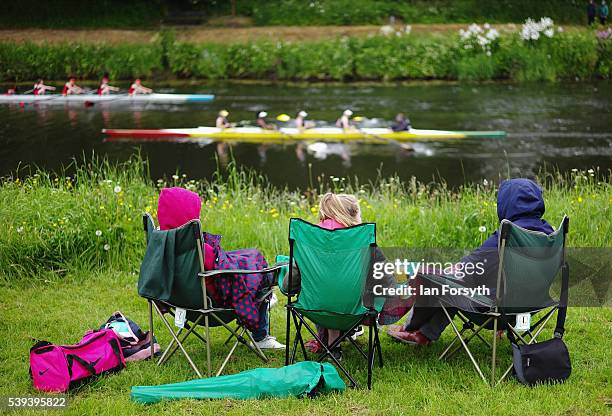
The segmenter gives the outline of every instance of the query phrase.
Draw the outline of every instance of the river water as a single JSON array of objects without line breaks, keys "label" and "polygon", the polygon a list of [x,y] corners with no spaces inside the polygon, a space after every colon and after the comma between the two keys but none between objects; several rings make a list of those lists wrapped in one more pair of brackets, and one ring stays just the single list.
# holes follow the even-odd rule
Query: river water
[{"label": "river water", "polygon": [[[406,180],[413,176],[422,181],[446,181],[452,188],[469,182],[494,181],[510,176],[530,176],[542,171],[600,168],[605,171],[612,168],[612,86],[609,82],[548,84],[433,84],[423,83],[411,85],[269,85],[222,82],[203,85],[155,86],[159,92],[215,93],[218,97],[213,103],[173,105],[148,104],[139,106],[100,104],[89,107],[81,105],[0,105],[0,176],[8,175],[20,166],[36,166],[55,170],[77,158],[94,154],[116,161],[125,160],[138,151],[149,160],[152,178],[167,177],[177,172],[184,173],[191,178],[211,178],[219,163],[224,164],[233,157],[238,165],[252,168],[266,175],[274,185],[294,187],[306,187],[310,179],[322,174],[343,177],[358,177],[362,182],[375,179],[379,175],[396,174]],[[216,113],[223,108],[229,110],[231,121],[251,121],[257,111],[266,110],[273,117],[281,113],[295,114],[300,108],[308,111],[310,119],[333,122],[345,108],[350,108],[358,115],[374,119],[373,124],[386,124],[400,111],[408,114],[415,128],[451,130],[503,130],[508,132],[506,139],[475,139],[446,142],[422,142],[414,144],[414,152],[400,151],[396,146],[375,144],[311,144],[307,146],[283,145],[236,144],[227,149],[208,142],[165,142],[105,141],[101,128],[171,128],[213,125]]]}]

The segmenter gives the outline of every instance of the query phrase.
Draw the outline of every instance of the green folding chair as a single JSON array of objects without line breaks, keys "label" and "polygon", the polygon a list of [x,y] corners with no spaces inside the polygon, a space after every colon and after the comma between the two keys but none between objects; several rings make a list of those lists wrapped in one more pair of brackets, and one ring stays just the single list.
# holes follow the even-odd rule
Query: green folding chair
[{"label": "green folding chair", "polygon": [[[566,216],[557,230],[550,234],[525,229],[505,219],[500,223],[498,248],[499,260],[496,297],[477,296],[464,303],[444,297],[439,298],[440,304],[456,336],[440,355],[440,360],[450,357],[463,347],[480,377],[485,383],[490,384],[469,348],[468,343],[475,338],[479,338],[492,350],[490,374],[490,383],[493,387],[503,381],[512,370],[512,364],[496,381],[497,330],[505,330],[512,343],[532,344],[556,311],[559,317],[557,323],[565,321],[569,275],[569,267],[565,259],[565,245],[570,219]],[[535,314],[544,313],[522,333],[516,329],[518,314]],[[437,285],[445,284],[457,288],[462,287],[459,283],[443,277],[431,275],[423,275],[425,279]],[[561,293],[559,301],[553,300],[550,295],[551,285],[561,269]],[[464,325],[460,331],[449,313],[449,307],[458,309],[457,315]],[[485,329],[493,331],[492,342],[488,342],[481,333]],[[553,335],[562,338],[564,329],[557,324]],[[469,303],[476,306],[464,308],[460,305]]]},{"label": "green folding chair", "polygon": [[[259,270],[204,270],[204,254],[202,248],[202,236],[200,220],[193,220],[179,228],[161,231],[157,229],[150,214],[144,214],[143,219],[147,247],[140,271],[138,286],[139,295],[148,300],[150,332],[153,336],[153,310],[154,308],[173,339],[156,363],[161,367],[179,348],[199,378],[202,374],[184,347],[185,340],[192,334],[206,344],[207,375],[211,376],[211,348],[210,327],[222,327],[229,331],[229,337],[225,342],[226,346],[233,338],[235,341],[215,375],[220,375],[239,344],[245,345],[264,362],[269,361],[264,353],[258,348],[251,335],[238,319],[235,309],[216,307],[207,293],[205,280],[224,274],[262,273],[277,272],[283,265],[277,265]],[[178,310],[180,314],[185,313],[184,326],[175,330],[165,315],[176,316]],[[229,325],[236,320],[237,327],[233,328]],[[203,335],[198,332],[200,326],[205,330]],[[152,347],[150,356],[154,356]],[[269,290],[262,297],[268,296]]]},{"label": "green folding chair", "polygon": [[[321,344],[324,350],[316,360],[320,362],[329,357],[348,379],[353,387],[357,387],[358,383],[347,370],[330,352],[345,340],[350,341],[368,362],[368,375],[367,386],[371,389],[375,350],[378,355],[379,366],[383,366],[382,354],[376,322],[384,300],[377,299],[372,307],[365,307],[363,300],[364,290],[372,259],[371,251],[376,245],[376,226],[372,223],[366,223],[344,229],[328,230],[293,217],[290,221],[289,234],[290,253],[289,258],[289,269],[285,278],[289,280],[288,288],[292,287],[292,270],[297,264],[301,277],[301,287],[299,293],[286,293],[288,299],[287,308],[285,365],[293,364],[299,345],[306,361],[308,357],[301,331],[303,327]],[[339,330],[343,333],[329,346],[322,341],[307,319],[326,328]],[[354,329],[360,325],[369,326],[369,341],[367,354],[350,336]],[[291,348],[291,320],[295,326],[295,339]]]}]

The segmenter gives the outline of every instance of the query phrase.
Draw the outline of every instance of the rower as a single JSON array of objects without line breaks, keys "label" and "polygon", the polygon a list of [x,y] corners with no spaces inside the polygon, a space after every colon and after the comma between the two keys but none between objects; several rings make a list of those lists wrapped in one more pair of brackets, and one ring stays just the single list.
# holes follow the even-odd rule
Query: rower
[{"label": "rower", "polygon": [[265,119],[267,117],[268,113],[264,111],[262,111],[257,114],[256,125],[261,128],[265,130],[275,130],[276,126],[272,124],[268,124]]},{"label": "rower", "polygon": [[71,77],[67,83],[64,86],[62,93],[62,95],[70,95],[81,94],[85,91],[82,88],[76,85],[76,79],[75,77]]},{"label": "rower", "polygon": [[408,131],[411,129],[411,125],[410,120],[403,114],[405,113],[398,113],[395,118],[395,122],[396,123],[392,124],[391,128],[393,132]]},{"label": "rower", "polygon": [[45,85],[43,80],[42,79],[38,79],[38,80],[34,85],[32,91],[34,95],[44,95],[47,90],[56,90],[56,88],[52,86],[49,86]]},{"label": "rower", "polygon": [[229,112],[226,110],[223,110],[219,111],[218,116],[216,120],[216,127],[222,129],[229,128],[231,127],[231,123],[229,122],[227,116],[228,118]]},{"label": "rower", "polygon": [[300,130],[303,130],[307,128],[312,128],[314,125],[314,123],[305,121],[305,119],[308,115],[307,111],[302,110],[297,113],[295,120],[296,127]]},{"label": "rower", "polygon": [[150,94],[154,91],[152,89],[145,87],[141,85],[141,81],[140,79],[136,79],[133,84],[132,84],[128,90],[128,94],[130,95],[143,94]]},{"label": "rower", "polygon": [[341,128],[344,130],[348,130],[352,128],[352,124],[350,118],[353,114],[353,113],[350,109],[346,109],[343,113],[341,117],[336,121],[336,126]]},{"label": "rower", "polygon": [[120,91],[118,87],[111,86],[109,83],[109,77],[108,75],[104,75],[101,81],[101,83],[97,91],[99,95],[109,95],[111,91],[116,92]]},{"label": "rower", "polygon": [[16,93],[16,88],[9,88],[5,94],[3,95],[15,95]]}]

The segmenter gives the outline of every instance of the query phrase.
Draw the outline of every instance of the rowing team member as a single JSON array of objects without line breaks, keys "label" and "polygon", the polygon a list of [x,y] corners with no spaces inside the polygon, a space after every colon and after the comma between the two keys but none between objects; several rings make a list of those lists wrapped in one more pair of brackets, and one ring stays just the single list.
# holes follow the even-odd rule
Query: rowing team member
[{"label": "rowing team member", "polygon": [[348,130],[352,128],[353,127],[350,118],[353,114],[353,113],[350,109],[346,109],[343,113],[341,117],[336,121],[336,126],[341,128],[344,130]]},{"label": "rowing team member", "polygon": [[71,95],[80,94],[84,93],[84,90],[80,87],[76,85],[76,78],[72,77],[71,77],[68,82],[64,85],[64,87],[62,91],[62,95]]},{"label": "rowing team member", "polygon": [[57,89],[53,86],[49,86],[45,85],[43,80],[42,79],[38,79],[38,80],[34,85],[32,91],[34,95],[44,95],[47,90],[52,91]]},{"label": "rowing team member", "polygon": [[228,118],[229,112],[226,110],[223,110],[219,111],[218,116],[216,120],[216,127],[222,129],[229,128],[231,127],[231,123],[229,122],[227,116]]},{"label": "rowing team member", "polygon": [[128,94],[130,95],[143,94],[150,94],[154,91],[152,89],[145,87],[141,85],[141,81],[140,79],[136,79],[133,84],[132,84],[128,90]]},{"label": "rowing team member", "polygon": [[99,86],[97,91],[99,95],[109,95],[111,91],[116,92],[120,90],[118,87],[111,86],[109,83],[109,77],[108,75],[104,75],[101,82],[100,86]]},{"label": "rowing team member", "polygon": [[395,123],[391,125],[392,132],[409,131],[411,128],[411,123],[409,119],[403,114],[405,113],[398,113],[395,119]]},{"label": "rowing team member", "polygon": [[305,118],[308,117],[308,113],[306,111],[302,110],[297,113],[295,120],[296,127],[300,130],[302,130],[314,127],[316,123],[309,121],[305,121]]},{"label": "rowing team member", "polygon": [[265,119],[268,115],[268,113],[264,111],[262,111],[257,114],[256,123],[257,126],[265,130],[276,130],[277,126],[273,124],[268,124]]}]

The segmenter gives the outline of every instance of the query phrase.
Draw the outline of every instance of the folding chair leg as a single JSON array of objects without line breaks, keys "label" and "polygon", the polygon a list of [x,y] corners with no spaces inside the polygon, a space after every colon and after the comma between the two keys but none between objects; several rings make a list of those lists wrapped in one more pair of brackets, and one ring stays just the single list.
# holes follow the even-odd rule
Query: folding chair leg
[{"label": "folding chair leg", "polygon": [[[158,361],[158,365],[160,366],[168,360],[176,351],[177,347],[178,348],[173,339]],[[183,336],[180,342],[183,343],[191,333],[198,335],[195,329],[201,320],[202,316],[200,315],[188,329],[188,330]],[[177,338],[182,332],[181,328],[177,333]],[[172,351],[169,350],[172,349]]]},{"label": "folding chair leg", "polygon": [[[358,384],[350,374],[335,357],[331,352],[331,349],[338,345],[342,341],[343,337],[338,337],[329,347],[323,342],[312,328],[305,322],[303,317],[298,314],[297,317],[301,321],[303,325],[317,341],[321,344],[325,351],[325,352],[318,357],[317,361],[320,362],[328,355],[334,363],[351,382],[352,387],[358,387]],[[355,327],[358,325],[356,323]],[[353,327],[351,330],[355,328]]]},{"label": "folding chair leg", "polygon": [[150,338],[150,360],[154,360],[155,356],[154,345],[154,339],[153,318],[153,307],[152,302],[154,301],[149,300],[148,303],[149,320]]},{"label": "folding chair leg", "polygon": [[[441,360],[445,358],[445,357],[449,352],[455,344],[459,337],[457,335],[448,345],[443,351],[439,357],[439,360]],[[461,328],[463,329],[459,332],[460,336],[462,336],[466,329],[465,328]]]},{"label": "folding chair leg", "polygon": [[308,360],[308,358],[303,339],[301,335],[301,324],[293,314],[293,320],[296,327],[296,336],[294,340],[293,351],[291,354],[291,359],[290,361],[292,365],[295,361],[297,352],[298,344],[300,345],[304,356],[304,360]]},{"label": "folding chair leg", "polygon": [[[227,345],[231,340],[234,336],[233,332],[232,334],[231,332],[230,334],[226,340],[225,341],[223,345]],[[237,333],[240,329],[241,327],[242,326],[238,325],[235,330]]]},{"label": "folding chair leg", "polygon": [[[486,321],[475,329],[472,329],[473,333],[468,336],[464,340],[467,345],[475,336],[482,340],[487,346],[491,347],[491,344],[480,335],[480,331],[494,318],[488,318]],[[457,336],[442,354],[441,353],[440,359],[445,358],[449,358],[457,352],[461,347],[460,345],[456,346],[451,351],[450,348],[457,340]],[[464,328],[460,332],[461,336],[463,336],[463,333],[468,329]]]},{"label": "folding chair leg", "polygon": [[371,390],[372,378],[373,367],[374,361],[374,354],[373,329],[370,325],[369,331],[368,354],[368,380],[367,382],[368,390]]},{"label": "folding chair leg", "polygon": [[[546,323],[549,321],[553,314],[554,310],[553,310],[536,324],[537,328],[536,332],[531,336],[531,330],[527,332],[531,337],[527,344],[532,344],[536,339],[537,337],[545,327]],[[513,368],[513,364],[511,364],[503,374],[500,378],[495,385],[496,386],[502,382],[506,378]]]},{"label": "folding chair leg", "polygon": [[230,332],[236,338],[238,342],[242,343],[248,347],[252,351],[261,359],[266,363],[269,361],[265,354],[261,350],[257,345],[252,336],[250,332],[245,329],[242,325],[239,325],[238,329],[244,329],[249,338],[250,342],[245,340],[241,334],[234,330],[231,326],[226,323],[213,313],[210,314],[216,321]]},{"label": "folding chair leg", "polygon": [[448,320],[451,326],[459,338],[459,340],[468,355],[474,366],[477,372],[485,383],[488,384],[487,380],[483,374],[481,370],[465,342],[461,336],[459,331],[449,314],[444,305],[441,305],[442,309]]},{"label": "folding chair leg", "polygon": [[286,342],[285,356],[285,366],[289,365],[290,347],[290,330],[291,316],[292,312],[289,305],[287,305],[286,330],[286,337],[285,344]]},{"label": "folding chair leg", "polygon": [[[187,359],[189,363],[199,377],[201,378],[202,376],[200,372],[181,343],[172,329],[172,328],[163,315],[160,310],[158,306],[154,304],[154,306],[158,313],[161,317],[163,322],[169,331],[175,342],[177,342],[179,347]],[[207,343],[208,346],[211,343]]]},{"label": "folding chair leg", "polygon": [[493,329],[492,350],[491,373],[491,386],[494,386],[495,382],[496,359],[497,345],[496,340],[497,342],[497,337],[498,319],[494,317],[493,325]]},{"label": "folding chair leg", "polygon": [[379,336],[378,325],[377,327],[376,322],[373,326],[374,330],[375,342],[375,346],[378,352],[379,366],[381,369],[383,366],[383,361],[381,345],[380,343]]},{"label": "folding chair leg", "polygon": [[207,376],[210,377],[211,375],[211,350],[209,321],[209,317],[207,313],[204,318],[205,322],[205,336],[206,342],[207,364]]},{"label": "folding chair leg", "polygon": [[[219,376],[222,372],[234,352],[239,344],[240,343],[239,338],[237,338],[230,350],[230,351],[224,360],[218,371],[217,370],[216,376]],[[244,332],[247,330],[244,328],[242,328],[242,333],[241,331],[240,336],[244,335]]]},{"label": "folding chair leg", "polygon": [[[168,356],[174,354],[174,352],[178,347],[177,343],[176,343],[173,338],[165,350],[162,354],[157,363],[158,366],[160,366],[166,361]],[[177,337],[181,336],[182,332],[182,329],[179,329],[176,334]],[[185,338],[184,336],[181,342],[184,342]]]},{"label": "folding chair leg", "polygon": [[252,335],[250,332],[245,330],[246,333],[252,345],[252,347],[247,343],[246,345],[252,350],[266,363],[269,361],[267,357],[262,351],[257,344]]}]

